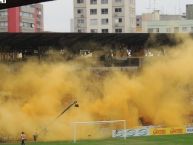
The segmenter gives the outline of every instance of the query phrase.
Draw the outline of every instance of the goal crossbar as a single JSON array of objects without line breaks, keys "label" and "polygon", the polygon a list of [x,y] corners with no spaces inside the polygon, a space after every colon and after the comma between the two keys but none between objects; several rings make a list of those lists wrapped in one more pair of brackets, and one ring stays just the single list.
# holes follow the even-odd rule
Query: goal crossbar
[{"label": "goal crossbar", "polygon": [[123,122],[127,121],[125,120],[114,120],[110,121],[93,121],[79,122],[72,122],[72,124],[97,124],[110,123]]},{"label": "goal crossbar", "polygon": [[80,122],[82,121],[76,122],[72,122],[73,128],[73,142],[76,143],[76,139],[77,131],[76,127],[77,125],[86,124],[92,125],[95,124],[100,124],[109,123],[113,123],[122,122],[123,124],[124,129],[125,133],[124,135],[124,139],[126,139],[126,120],[111,120],[109,121],[84,121]]}]

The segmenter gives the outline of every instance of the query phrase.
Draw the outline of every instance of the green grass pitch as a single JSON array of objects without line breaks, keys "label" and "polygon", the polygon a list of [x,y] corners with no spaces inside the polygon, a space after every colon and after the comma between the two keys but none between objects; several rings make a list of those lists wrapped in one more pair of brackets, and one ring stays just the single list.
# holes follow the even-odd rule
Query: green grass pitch
[{"label": "green grass pitch", "polygon": [[[116,139],[98,140],[78,141],[76,144],[77,145],[193,145],[193,134],[188,134],[184,135],[179,135],[161,136],[157,136],[141,137],[137,137],[127,138],[126,140],[120,139]],[[63,141],[59,142],[40,142],[34,143],[26,142],[26,145],[73,145],[75,144],[71,141]],[[16,143],[18,144],[5,144],[8,145],[17,145],[21,143]]]}]

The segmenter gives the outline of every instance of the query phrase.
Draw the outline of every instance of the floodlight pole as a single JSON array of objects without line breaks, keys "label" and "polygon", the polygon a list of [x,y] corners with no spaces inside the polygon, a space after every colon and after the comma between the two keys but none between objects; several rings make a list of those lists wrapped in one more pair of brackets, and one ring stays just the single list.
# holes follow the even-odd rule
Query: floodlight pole
[{"label": "floodlight pole", "polygon": [[[46,129],[51,125],[59,118],[67,111],[73,106],[75,107],[79,107],[79,105],[77,101],[75,101],[68,106],[57,116],[56,117],[54,120],[47,125],[46,125],[45,129]],[[41,129],[39,134],[43,131]]]},{"label": "floodlight pole", "polygon": [[61,112],[55,119],[56,120],[60,117],[73,106],[78,107],[80,106],[78,105],[77,101],[74,101],[74,102],[70,104],[67,108],[63,109],[65,110]]}]

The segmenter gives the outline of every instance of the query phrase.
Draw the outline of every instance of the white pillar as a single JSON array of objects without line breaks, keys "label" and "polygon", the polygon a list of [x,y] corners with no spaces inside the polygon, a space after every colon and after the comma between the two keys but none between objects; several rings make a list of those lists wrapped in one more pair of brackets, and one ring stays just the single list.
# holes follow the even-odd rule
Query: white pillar
[{"label": "white pillar", "polygon": [[77,135],[76,127],[76,123],[73,123],[73,142],[76,143],[76,133]]},{"label": "white pillar", "polygon": [[126,128],[126,119],[124,122],[124,138],[126,141],[126,131],[127,133]]}]

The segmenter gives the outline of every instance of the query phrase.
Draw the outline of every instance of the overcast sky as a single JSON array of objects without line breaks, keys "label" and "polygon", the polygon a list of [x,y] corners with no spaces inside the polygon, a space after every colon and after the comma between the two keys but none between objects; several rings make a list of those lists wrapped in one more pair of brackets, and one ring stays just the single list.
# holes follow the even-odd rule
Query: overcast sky
[{"label": "overcast sky", "polygon": [[[70,32],[70,19],[73,18],[73,0],[55,0],[57,1],[43,3],[44,7],[44,21],[45,31],[65,32]],[[193,0],[155,0],[156,1],[154,4],[154,0],[140,0],[136,0],[136,13],[139,14],[146,12],[150,12],[151,11],[155,8],[160,10],[162,14],[163,13],[172,14],[177,14],[185,12],[185,8],[186,4],[193,4]]]}]

